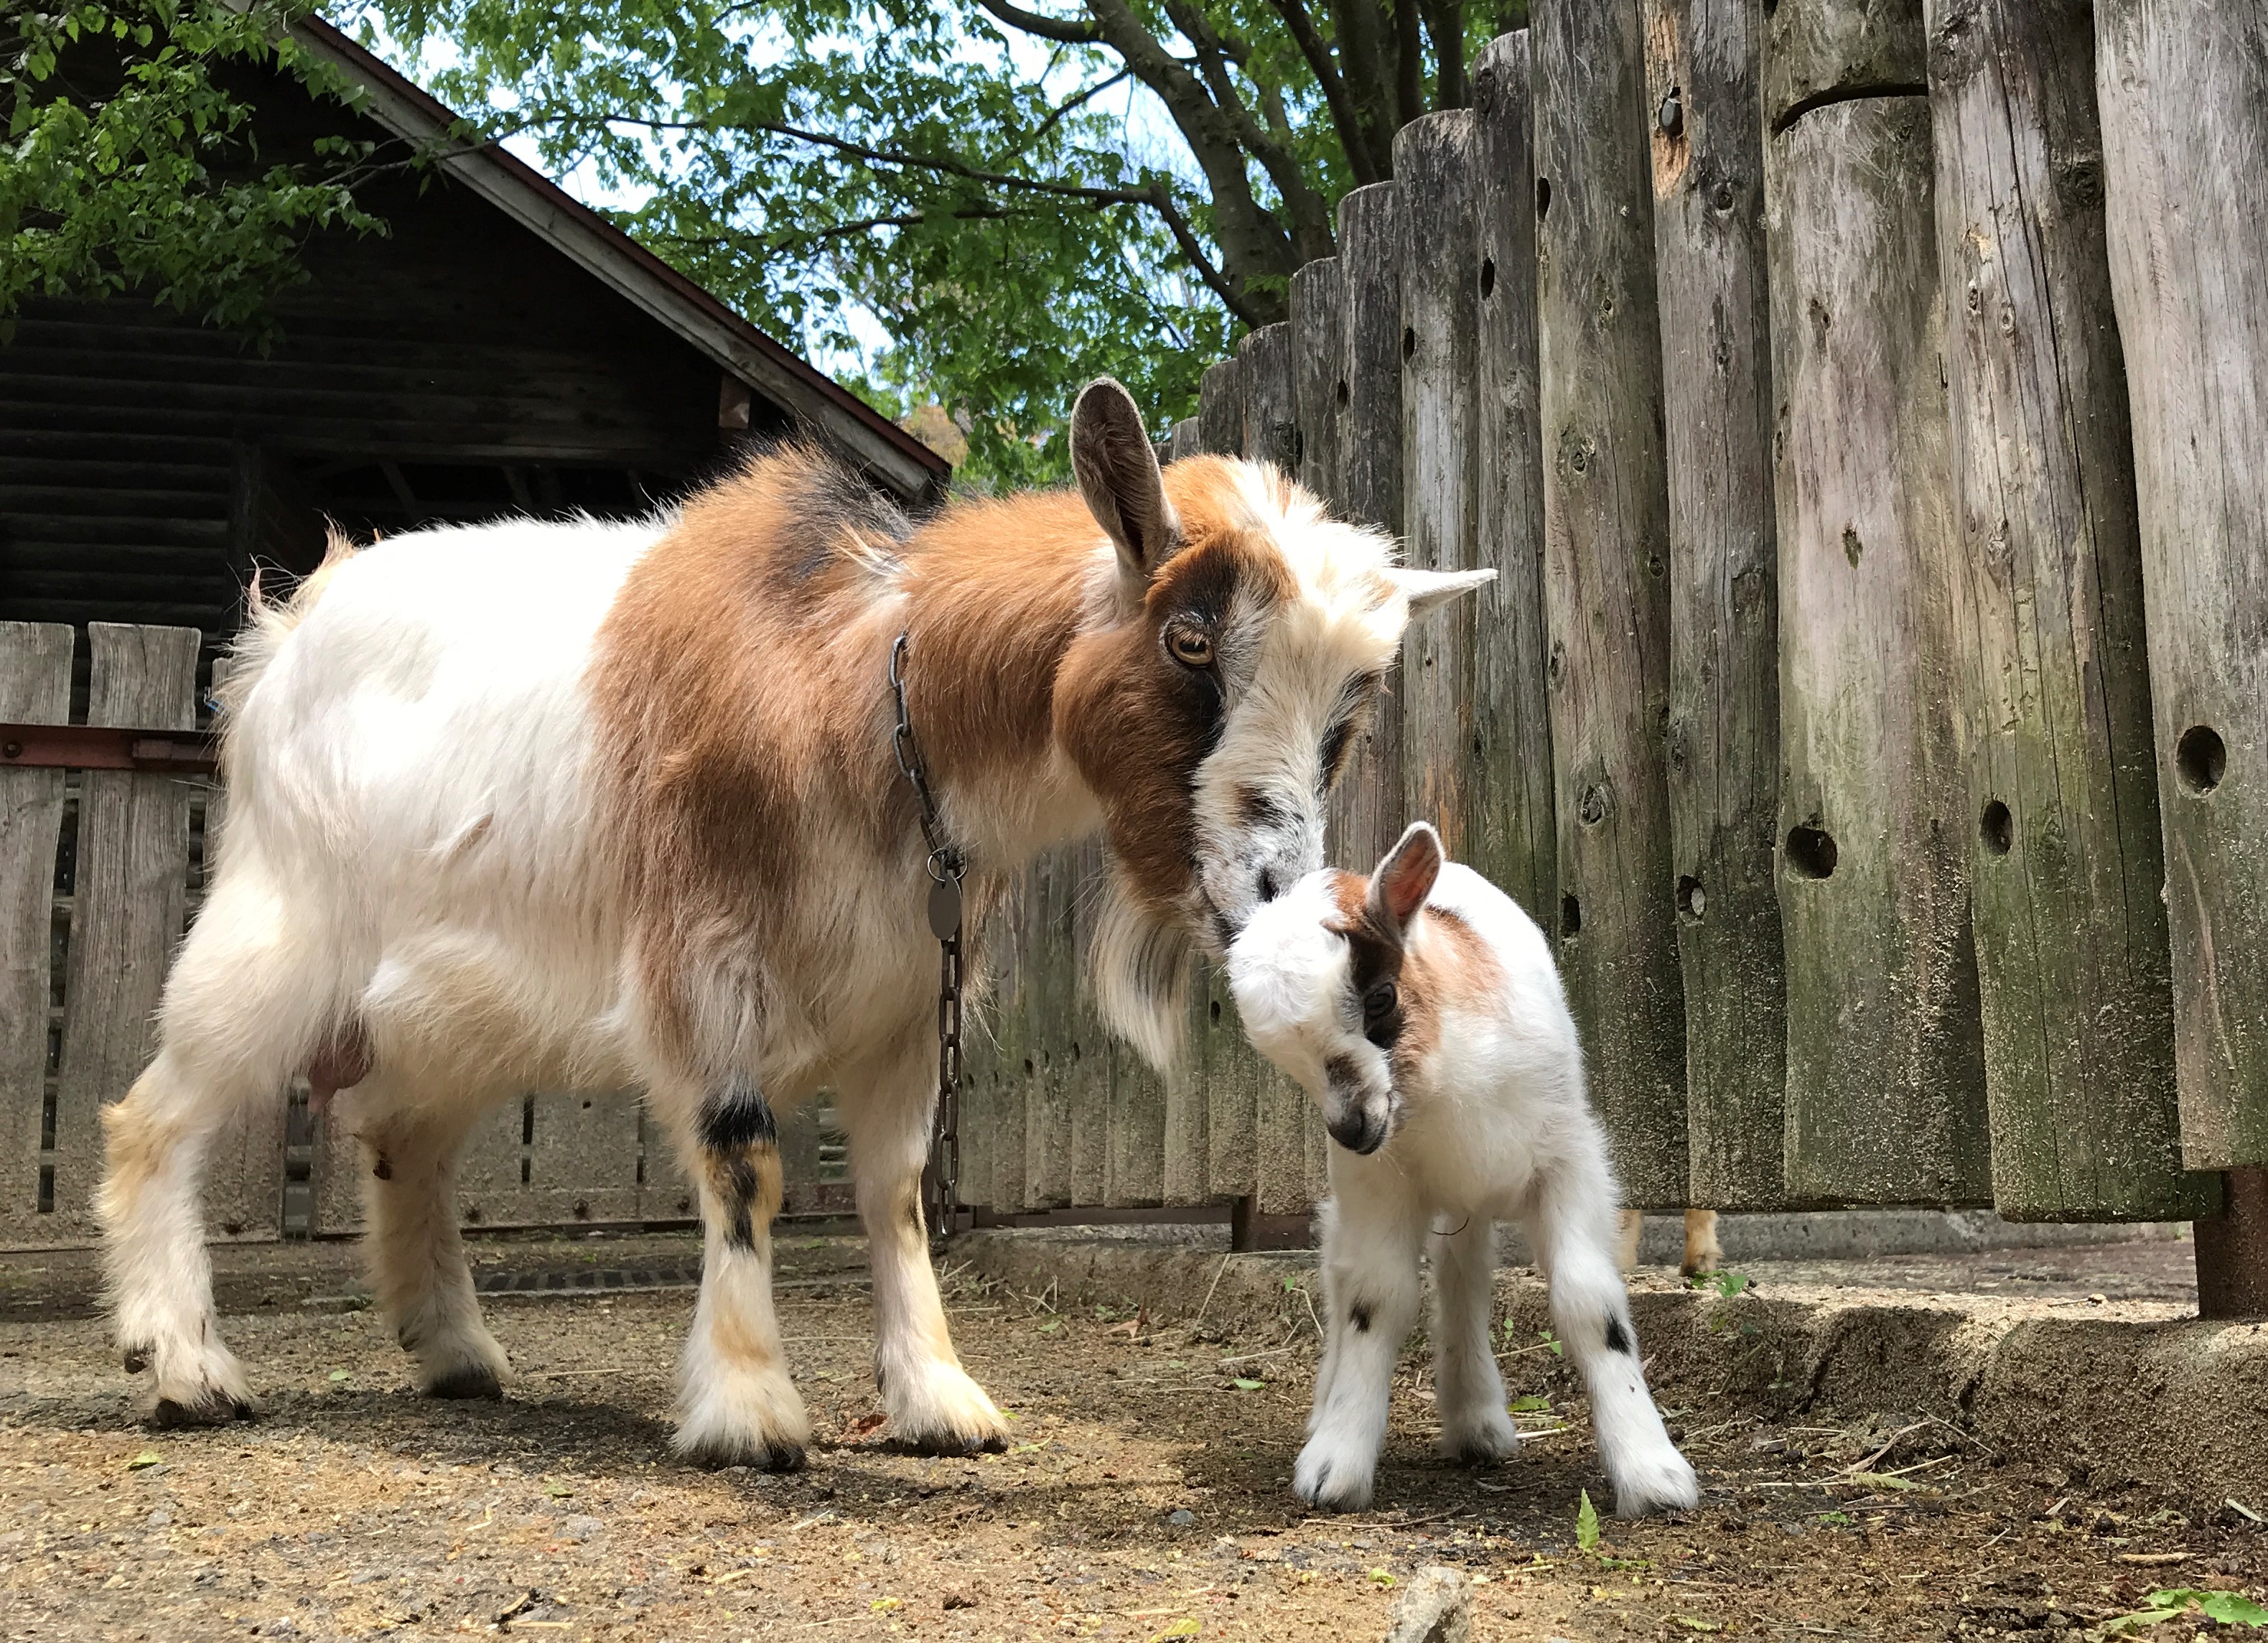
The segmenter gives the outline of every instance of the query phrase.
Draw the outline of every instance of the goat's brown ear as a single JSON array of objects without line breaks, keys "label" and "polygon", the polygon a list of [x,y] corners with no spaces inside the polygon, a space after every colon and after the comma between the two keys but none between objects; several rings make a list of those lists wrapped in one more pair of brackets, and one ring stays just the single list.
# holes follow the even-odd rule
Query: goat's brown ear
[{"label": "goat's brown ear", "polygon": [[1439,836],[1427,822],[1412,823],[1379,865],[1372,878],[1369,897],[1373,910],[1395,929],[1406,929],[1425,901],[1435,882],[1444,858]]},{"label": "goat's brown ear", "polygon": [[1114,379],[1097,378],[1082,391],[1072,410],[1070,436],[1072,465],[1083,497],[1094,518],[1116,545],[1124,573],[1138,586],[1145,584],[1179,546],[1180,522],[1165,493],[1155,452],[1137,406],[1125,388]]}]

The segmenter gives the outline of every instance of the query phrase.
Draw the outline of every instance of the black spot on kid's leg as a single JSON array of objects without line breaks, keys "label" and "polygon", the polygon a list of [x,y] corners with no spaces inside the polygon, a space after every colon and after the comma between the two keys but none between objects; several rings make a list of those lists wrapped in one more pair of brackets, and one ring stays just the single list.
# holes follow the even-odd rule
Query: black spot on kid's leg
[{"label": "black spot on kid's leg", "polygon": [[1368,1303],[1353,1303],[1349,1309],[1349,1322],[1357,1332],[1368,1332],[1372,1323],[1372,1310]]},{"label": "black spot on kid's leg", "polygon": [[1609,1351],[1628,1354],[1632,1353],[1633,1350],[1630,1337],[1619,1317],[1609,1316],[1606,1326],[1605,1343]]}]

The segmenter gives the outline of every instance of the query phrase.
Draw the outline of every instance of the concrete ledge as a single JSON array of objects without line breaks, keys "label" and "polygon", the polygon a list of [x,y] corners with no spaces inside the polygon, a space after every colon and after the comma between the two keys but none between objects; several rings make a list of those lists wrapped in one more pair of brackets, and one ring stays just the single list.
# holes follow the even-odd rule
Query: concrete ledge
[{"label": "concrete ledge", "polygon": [[[1825,1279],[1815,1261],[1784,1280],[1765,1264],[1749,1267],[1750,1286],[1734,1296],[1678,1285],[1672,1275],[1640,1271],[1632,1280],[1633,1311],[1657,1393],[1696,1425],[1747,1411],[1783,1418],[1807,1411],[1855,1419],[1888,1411],[1946,1420],[1993,1453],[2103,1492],[2130,1487],[2213,1513],[2232,1498],[2268,1514],[2268,1324],[2202,1323],[2182,1303],[1935,1293],[1867,1285],[1864,1263]],[[1063,1232],[992,1231],[956,1241],[955,1259],[1016,1292],[1065,1304],[1143,1305],[1153,1322],[1192,1324],[1226,1341],[1313,1334],[1321,1298],[1312,1252],[1237,1256],[1180,1241],[1073,1236]],[[1549,1324],[1546,1290],[1529,1271],[1499,1271],[1498,1312],[1513,1341],[1539,1341]],[[1556,1358],[1520,1359],[1517,1374],[1566,1376]]]}]

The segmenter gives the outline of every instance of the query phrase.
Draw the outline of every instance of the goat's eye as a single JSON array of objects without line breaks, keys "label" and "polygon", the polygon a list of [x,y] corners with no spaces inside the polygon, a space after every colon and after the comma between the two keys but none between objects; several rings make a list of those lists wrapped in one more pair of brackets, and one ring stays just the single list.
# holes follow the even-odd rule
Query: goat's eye
[{"label": "goat's eye", "polygon": [[1213,647],[1210,637],[1202,631],[1189,628],[1177,628],[1168,635],[1168,649],[1177,661],[1190,668],[1204,668],[1211,666],[1213,659]]},{"label": "goat's eye", "polygon": [[1366,1022],[1374,1022],[1393,1012],[1397,1003],[1397,989],[1393,982],[1381,982],[1370,989],[1364,996],[1363,1006]]}]

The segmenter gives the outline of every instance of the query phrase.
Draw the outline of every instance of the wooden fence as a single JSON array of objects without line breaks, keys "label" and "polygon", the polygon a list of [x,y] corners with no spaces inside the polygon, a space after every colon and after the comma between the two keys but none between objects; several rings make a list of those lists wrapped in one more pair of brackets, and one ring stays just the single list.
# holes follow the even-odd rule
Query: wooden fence
[{"label": "wooden fence", "polygon": [[[1174,430],[1164,454],[1225,452],[1278,462],[1344,513],[1395,531],[1411,564],[1498,570],[1484,598],[1412,632],[1388,709],[1332,805],[1330,859],[1366,869],[1408,818],[1425,817],[1555,935],[1622,1177],[1644,1207],[1991,1204],[2021,1219],[2208,1219],[2199,1241],[2262,1234],[2217,1205],[2258,1191],[2268,1149],[2268,71],[2236,7],[2180,12],[2161,0],[1535,0],[1532,29],[1495,41],[1474,65],[1472,107],[1421,118],[1396,137],[1394,177],[1342,202],[1336,257],[1299,270],[1290,314],[1204,374],[1200,415]],[[1245,1048],[1219,985],[1200,976],[1190,1066],[1163,1086],[1104,1037],[1073,979],[1094,855],[1069,851],[1042,859],[990,934],[1003,980],[965,1112],[963,1197],[999,1212],[1241,1200],[1293,1210],[1319,1187],[1314,1118]]]}]

